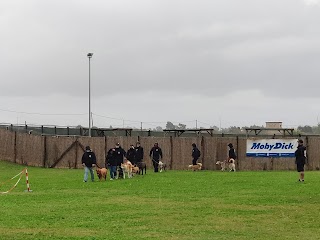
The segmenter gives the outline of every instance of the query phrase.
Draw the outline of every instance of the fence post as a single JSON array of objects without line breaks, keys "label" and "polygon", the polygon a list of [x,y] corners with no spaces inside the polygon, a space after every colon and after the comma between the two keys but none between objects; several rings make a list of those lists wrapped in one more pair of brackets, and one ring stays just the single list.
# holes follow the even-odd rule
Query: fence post
[{"label": "fence post", "polygon": [[171,135],[170,137],[170,170],[172,170],[173,162],[173,139]]},{"label": "fence post", "polygon": [[201,139],[201,149],[202,155],[201,153],[202,160],[202,164],[204,167],[205,159],[205,147],[204,136],[202,136]]},{"label": "fence post", "polygon": [[44,149],[43,164],[44,169],[46,167],[47,159],[47,138],[48,137],[44,136]]},{"label": "fence post", "polygon": [[236,136],[236,142],[237,146],[236,150],[237,158],[237,162],[236,160],[238,170],[240,170],[240,165],[239,150],[239,136]]},{"label": "fence post", "polygon": [[306,149],[307,147],[306,156],[306,164],[310,170],[310,167],[308,157],[308,147],[309,143],[308,145],[309,141],[308,136],[306,136]]},{"label": "fence post", "polygon": [[14,163],[16,163],[17,159],[17,133],[15,130],[14,135]]},{"label": "fence post", "polygon": [[75,151],[76,151],[75,154],[75,161],[74,168],[77,169],[78,155],[78,147],[79,145],[78,138],[76,138]]},{"label": "fence post", "polygon": [[103,162],[104,160],[104,165],[106,165],[106,163],[107,151],[109,150],[107,144],[107,137],[105,136],[104,138],[105,142],[104,154],[104,158]]}]

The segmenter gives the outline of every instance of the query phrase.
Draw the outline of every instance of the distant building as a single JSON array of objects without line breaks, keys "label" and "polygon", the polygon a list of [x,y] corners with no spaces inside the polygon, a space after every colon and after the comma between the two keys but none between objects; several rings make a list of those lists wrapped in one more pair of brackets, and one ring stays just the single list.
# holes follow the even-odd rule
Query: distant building
[{"label": "distant building", "polygon": [[[282,127],[282,122],[278,121],[268,121],[270,122],[266,122],[266,128],[269,129],[281,129]],[[266,134],[271,135],[277,134],[275,135],[282,134],[277,130],[268,130],[267,129]]]},{"label": "distant building", "polygon": [[269,121],[271,122],[266,122],[266,128],[273,128],[277,129],[282,128],[282,122],[276,121]]}]

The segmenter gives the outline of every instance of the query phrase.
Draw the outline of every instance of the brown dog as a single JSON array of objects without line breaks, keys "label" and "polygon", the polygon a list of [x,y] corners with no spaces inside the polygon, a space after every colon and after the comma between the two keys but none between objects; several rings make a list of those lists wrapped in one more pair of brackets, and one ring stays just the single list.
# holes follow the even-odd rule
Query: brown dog
[{"label": "brown dog", "polygon": [[132,173],[134,174],[138,174],[139,172],[139,167],[135,166],[133,166],[132,169]]},{"label": "brown dog", "polygon": [[100,181],[104,178],[106,181],[107,173],[107,169],[105,168],[97,168],[96,171],[97,175],[100,180]]},{"label": "brown dog", "polygon": [[190,165],[189,164],[188,169],[195,171],[203,169],[202,168],[202,163],[197,163],[197,165]]}]

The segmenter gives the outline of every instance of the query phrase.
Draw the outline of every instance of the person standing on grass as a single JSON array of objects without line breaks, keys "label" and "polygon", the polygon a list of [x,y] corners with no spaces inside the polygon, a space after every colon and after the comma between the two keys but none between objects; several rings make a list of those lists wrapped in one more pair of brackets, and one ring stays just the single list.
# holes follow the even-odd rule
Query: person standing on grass
[{"label": "person standing on grass", "polygon": [[149,155],[152,161],[154,168],[154,172],[158,172],[159,161],[161,160],[163,156],[162,154],[162,150],[158,145],[158,143],[155,143],[153,148],[150,150],[150,154]]},{"label": "person standing on grass", "polygon": [[117,165],[117,159],[115,157],[115,148],[110,148],[108,152],[106,157],[106,161],[105,164],[107,169],[108,167],[110,174],[110,180],[111,180],[115,179],[116,175]]},{"label": "person standing on grass", "polygon": [[192,146],[193,150],[192,148],[192,159],[193,157],[192,163],[193,165],[197,165],[197,161],[200,157],[201,154],[199,149],[197,147],[195,143],[193,143]]},{"label": "person standing on grass", "polygon": [[135,152],[136,150],[135,155],[135,163],[142,162],[143,160],[144,154],[144,150],[142,146],[141,148],[140,142],[138,142],[136,143]]},{"label": "person standing on grass", "polygon": [[90,146],[86,146],[85,149],[85,151],[82,157],[82,164],[84,168],[84,178],[83,182],[87,182],[88,180],[88,174],[90,171],[91,179],[92,183],[94,180],[94,175],[93,168],[95,167],[96,163],[96,158],[95,153],[91,150]]},{"label": "person standing on grass", "polygon": [[124,149],[120,146],[120,143],[117,143],[115,147],[115,155],[114,155],[116,159],[117,165],[117,166],[121,166],[121,163],[123,163],[125,156],[126,158],[126,153]]},{"label": "person standing on grass", "polygon": [[129,160],[133,165],[136,164],[135,161],[135,155],[136,151],[135,150],[134,145],[131,144],[130,147],[127,152],[126,156],[127,160]]},{"label": "person standing on grass", "polygon": [[229,149],[228,156],[228,162],[231,158],[232,159],[236,160],[237,156],[236,155],[235,150],[232,143],[229,143],[228,145]]},{"label": "person standing on grass", "polygon": [[301,140],[298,140],[298,146],[296,151],[295,152],[296,161],[295,162],[297,166],[297,170],[299,173],[299,182],[304,182],[304,166],[306,162],[306,156],[305,154],[306,148],[307,147],[303,146],[303,140],[299,139]]}]

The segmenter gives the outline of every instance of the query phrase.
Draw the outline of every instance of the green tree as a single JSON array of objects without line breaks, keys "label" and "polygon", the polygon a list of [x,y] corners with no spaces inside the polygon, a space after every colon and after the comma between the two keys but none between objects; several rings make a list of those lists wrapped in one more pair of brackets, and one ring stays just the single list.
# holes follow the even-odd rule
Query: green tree
[{"label": "green tree", "polygon": [[169,130],[174,130],[175,128],[175,126],[172,122],[168,121],[167,120],[166,129]]}]

